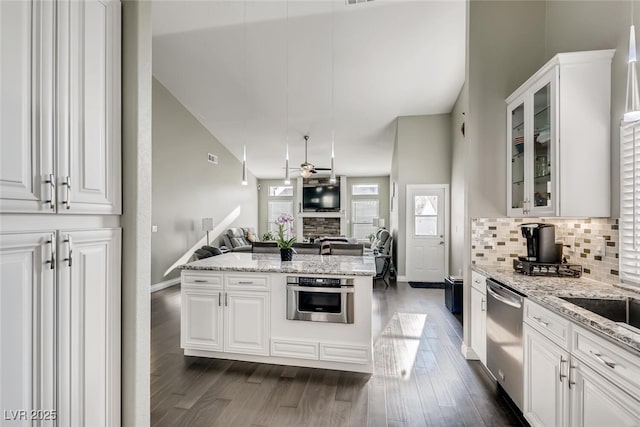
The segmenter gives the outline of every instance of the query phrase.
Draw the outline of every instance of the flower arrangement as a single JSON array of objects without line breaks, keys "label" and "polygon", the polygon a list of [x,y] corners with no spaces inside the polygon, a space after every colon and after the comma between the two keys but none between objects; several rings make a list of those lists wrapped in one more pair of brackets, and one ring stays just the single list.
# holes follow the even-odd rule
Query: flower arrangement
[{"label": "flower arrangement", "polygon": [[292,248],[293,243],[296,241],[295,230],[293,226],[294,219],[291,215],[282,213],[276,220],[276,224],[278,225],[278,229],[276,241],[279,248],[284,249]]}]

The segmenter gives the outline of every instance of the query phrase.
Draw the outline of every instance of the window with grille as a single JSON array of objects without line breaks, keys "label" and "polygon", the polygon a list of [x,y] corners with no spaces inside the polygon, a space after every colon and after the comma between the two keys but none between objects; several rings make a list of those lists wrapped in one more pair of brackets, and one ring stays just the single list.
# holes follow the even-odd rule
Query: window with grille
[{"label": "window with grille", "polygon": [[375,233],[377,228],[373,224],[373,219],[379,217],[379,201],[371,199],[359,199],[352,201],[352,236],[359,240],[365,241],[368,240],[368,236]]},{"label": "window with grille", "polygon": [[620,247],[619,264],[621,280],[626,283],[640,284],[640,121],[631,124],[623,125],[620,132],[621,140],[621,161],[620,168],[621,172],[620,185],[620,209],[619,232]]},{"label": "window with grille", "polygon": [[282,214],[286,214],[293,215],[293,200],[270,200],[268,203],[268,225],[269,229],[272,233],[276,233],[278,230],[278,226],[276,223],[277,218]]}]

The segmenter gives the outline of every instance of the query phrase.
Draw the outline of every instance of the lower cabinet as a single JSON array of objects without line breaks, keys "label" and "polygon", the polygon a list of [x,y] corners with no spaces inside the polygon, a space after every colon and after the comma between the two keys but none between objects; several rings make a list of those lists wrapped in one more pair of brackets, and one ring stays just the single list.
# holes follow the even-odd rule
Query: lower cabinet
[{"label": "lower cabinet", "polygon": [[486,366],[486,287],[485,277],[473,271],[472,277],[471,300],[471,345],[474,352],[482,363]]},{"label": "lower cabinet", "polygon": [[269,335],[270,327],[270,293],[265,291],[245,290],[229,290],[219,281],[212,283],[203,282],[204,279],[194,279],[188,282],[183,274],[181,322],[181,348],[200,350],[244,354],[269,355],[270,345]]},{"label": "lower cabinet", "polygon": [[549,340],[525,323],[523,327],[524,359],[524,395],[523,414],[533,426],[568,426],[569,409],[567,376],[569,353]]},{"label": "lower cabinet", "polygon": [[31,410],[42,411],[37,417],[48,418],[42,425],[77,426],[120,426],[120,229],[102,229],[89,231],[7,234],[0,235],[0,338],[3,344],[0,353],[0,406],[7,411]]},{"label": "lower cabinet", "polygon": [[615,385],[610,381],[577,359],[573,359],[571,365],[572,373],[571,426],[580,427],[625,426],[640,426],[640,402]]},{"label": "lower cabinet", "polygon": [[[541,325],[530,323],[526,317],[523,329],[524,355],[524,401],[523,414],[532,427],[570,426],[575,427],[636,426],[640,425],[640,401],[633,396],[634,392],[623,389],[613,372],[606,377],[591,367],[575,353],[579,350],[579,341],[575,340],[576,330],[571,344],[564,348],[552,341],[548,330],[543,330]],[[548,310],[536,305],[537,313],[543,313]],[[615,370],[616,364],[609,361],[609,369]],[[618,353],[626,353],[621,348]],[[580,329],[571,325],[568,328]],[[596,351],[594,356],[601,356]],[[528,305],[533,304],[527,300]]]}]

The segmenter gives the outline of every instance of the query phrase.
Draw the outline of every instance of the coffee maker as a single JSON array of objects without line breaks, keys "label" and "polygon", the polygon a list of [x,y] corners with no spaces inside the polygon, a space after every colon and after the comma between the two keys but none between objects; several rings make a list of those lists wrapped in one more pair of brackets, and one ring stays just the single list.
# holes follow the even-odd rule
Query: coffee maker
[{"label": "coffee maker", "polygon": [[527,253],[527,257],[519,257],[519,260],[524,261],[544,263],[553,263],[560,262],[562,257],[561,252],[558,254],[555,242],[555,228],[553,224],[535,223],[521,224],[522,236],[526,238]]}]

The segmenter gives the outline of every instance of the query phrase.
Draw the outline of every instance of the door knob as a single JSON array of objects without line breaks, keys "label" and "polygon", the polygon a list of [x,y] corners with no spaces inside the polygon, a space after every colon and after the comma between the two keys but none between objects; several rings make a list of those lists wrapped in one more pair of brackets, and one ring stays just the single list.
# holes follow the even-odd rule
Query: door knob
[{"label": "door knob", "polygon": [[440,245],[444,245],[445,242],[444,241],[440,241],[439,243]]}]

